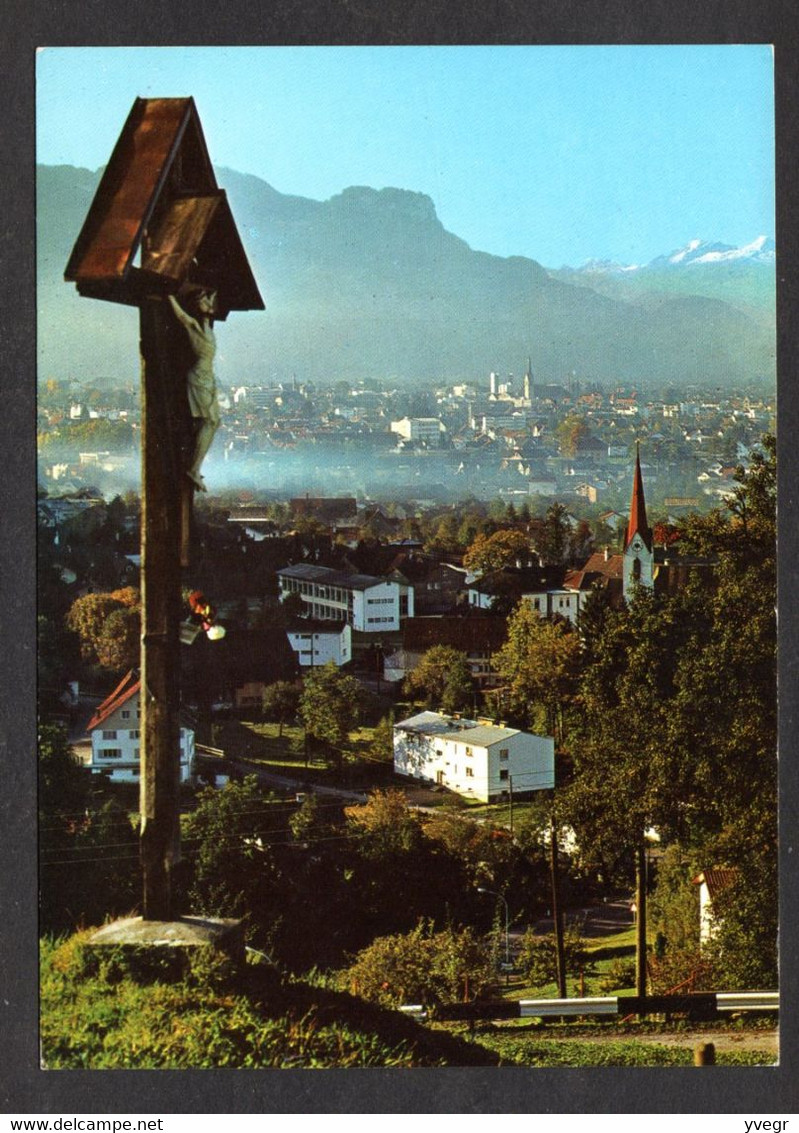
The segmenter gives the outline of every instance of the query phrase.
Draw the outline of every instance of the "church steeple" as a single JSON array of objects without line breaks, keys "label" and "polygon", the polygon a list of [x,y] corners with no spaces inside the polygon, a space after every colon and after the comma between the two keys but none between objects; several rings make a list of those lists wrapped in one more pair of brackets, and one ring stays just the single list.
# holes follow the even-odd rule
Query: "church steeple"
[{"label": "church steeple", "polygon": [[647,521],[643,484],[640,461],[640,444],[636,442],[636,460],[629,516],[625,539],[625,551],[631,543],[635,534],[639,533],[648,550],[652,552],[652,533]]},{"label": "church steeple", "polygon": [[625,535],[623,562],[623,591],[625,599],[630,599],[637,585],[649,589],[654,589],[654,552],[652,532],[647,521],[643,483],[640,462],[640,450],[637,443],[636,450],[636,460],[628,524]]}]

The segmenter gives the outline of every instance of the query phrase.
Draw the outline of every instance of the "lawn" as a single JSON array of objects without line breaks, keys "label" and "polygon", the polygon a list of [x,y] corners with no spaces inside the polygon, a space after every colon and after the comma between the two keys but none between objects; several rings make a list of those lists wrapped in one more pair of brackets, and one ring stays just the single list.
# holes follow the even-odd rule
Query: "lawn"
[{"label": "lawn", "polygon": [[281,729],[277,723],[231,719],[215,724],[214,744],[224,750],[228,758],[245,760],[265,770],[314,783],[331,785],[343,780],[349,785],[366,777],[375,785],[390,781],[393,774],[393,760],[376,759],[370,750],[374,739],[375,728],[363,726],[352,732],[343,759],[343,774],[318,755],[310,751],[307,761],[305,753],[305,733],[300,725],[284,725]]}]

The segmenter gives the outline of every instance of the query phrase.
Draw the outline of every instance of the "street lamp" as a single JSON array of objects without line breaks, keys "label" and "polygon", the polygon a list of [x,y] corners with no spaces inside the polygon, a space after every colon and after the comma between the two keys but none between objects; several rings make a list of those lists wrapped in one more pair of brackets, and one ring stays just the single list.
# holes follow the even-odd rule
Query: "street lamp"
[{"label": "street lamp", "polygon": [[506,972],[510,968],[509,945],[509,910],[508,903],[503,894],[483,887],[478,887],[478,892],[482,894],[494,895],[503,901],[505,909],[505,964]]}]

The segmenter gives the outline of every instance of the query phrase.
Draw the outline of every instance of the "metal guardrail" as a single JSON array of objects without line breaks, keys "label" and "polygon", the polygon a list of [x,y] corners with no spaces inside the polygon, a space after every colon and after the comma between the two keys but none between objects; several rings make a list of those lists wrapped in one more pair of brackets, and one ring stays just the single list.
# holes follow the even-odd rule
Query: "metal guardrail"
[{"label": "metal guardrail", "polygon": [[573,1014],[584,1015],[614,1015],[619,1013],[618,997],[587,997],[579,999],[532,999],[519,1001],[519,1013],[521,1017],[543,1017],[555,1015]]},{"label": "metal guardrail", "polygon": [[722,1012],[731,1011],[756,1010],[779,1010],[779,992],[737,992],[735,993],[716,993],[716,1004],[717,1010]]},{"label": "metal guardrail", "polygon": [[[704,992],[669,996],[623,997],[618,996],[553,999],[500,1000],[458,1004],[442,1005],[435,1010],[438,1018],[450,1020],[471,1020],[497,1018],[514,1018],[580,1016],[625,1016],[639,1014],[671,1014],[686,1013],[694,1019],[712,1019],[719,1013],[749,1011],[775,1011],[779,1009],[779,992],[738,992],[734,993]],[[428,1011],[422,1003],[400,1006],[401,1013],[422,1020],[427,1019]]]}]

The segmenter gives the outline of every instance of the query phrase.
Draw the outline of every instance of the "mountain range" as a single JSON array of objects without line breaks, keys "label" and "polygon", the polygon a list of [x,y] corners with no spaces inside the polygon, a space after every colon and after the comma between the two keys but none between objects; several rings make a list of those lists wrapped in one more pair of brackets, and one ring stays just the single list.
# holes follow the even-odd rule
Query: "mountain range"
[{"label": "mountain range", "polygon": [[[265,312],[235,313],[219,329],[218,377],[223,386],[284,381],[374,380],[395,385],[427,385],[466,380],[486,384],[489,371],[521,373],[530,357],[536,381],[560,381],[573,372],[580,380],[648,386],[677,383],[733,387],[775,384],[774,246],[763,237],[742,249],[695,241],[642,267],[595,263],[552,271],[526,256],[499,257],[475,250],[442,226],[430,197],[405,190],[352,187],[324,202],[282,194],[261,179],[222,168],[218,172],[266,305]],[[64,268],[97,186],[100,173],[67,166],[40,166],[37,171],[37,246],[40,376],[121,383],[138,376],[138,320],[131,309],[80,297],[63,279]]]}]

